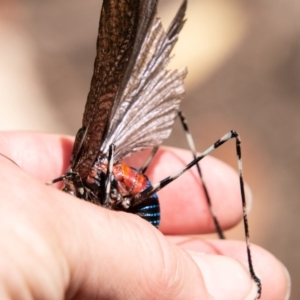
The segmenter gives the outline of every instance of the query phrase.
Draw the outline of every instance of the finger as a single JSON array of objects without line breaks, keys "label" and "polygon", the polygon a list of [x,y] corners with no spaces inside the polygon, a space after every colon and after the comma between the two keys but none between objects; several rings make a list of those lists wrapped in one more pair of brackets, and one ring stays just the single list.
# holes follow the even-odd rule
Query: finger
[{"label": "finger", "polygon": [[[164,233],[174,234],[203,233],[213,232],[215,228],[209,211],[205,195],[197,173],[193,168],[159,192],[162,218],[160,228]],[[17,133],[2,133],[0,137],[1,143],[1,153],[8,153],[22,168],[41,180],[43,183],[64,174],[68,166],[73,143],[70,137],[21,132]],[[225,164],[208,156],[201,162],[201,166],[214,209],[223,229],[230,228],[240,221],[242,213],[238,177],[235,171]],[[152,181],[156,182],[176,172],[191,161],[191,153],[187,151],[171,148],[161,148],[151,164],[147,173]],[[141,166],[145,159],[147,154],[142,153],[131,156],[127,161],[129,165]]]},{"label": "finger", "polygon": [[[17,273],[15,269],[20,271],[19,276],[6,278],[12,288],[17,281],[24,283],[17,294],[29,295],[31,293],[40,299],[52,299],[61,298],[64,294],[66,299],[210,299],[205,287],[200,270],[188,254],[178,247],[167,241],[163,235],[151,225],[142,219],[130,214],[111,211],[80,200],[40,183],[31,176],[14,167],[7,161],[2,162],[6,170],[10,169],[11,177],[0,173],[1,192],[7,201],[1,201],[1,232],[6,232],[5,237],[6,243],[1,243],[1,250],[5,245],[5,257],[8,256],[14,267],[13,276]],[[6,275],[0,271],[0,278]],[[16,183],[16,187],[12,188],[12,183]],[[18,245],[13,247],[9,249],[10,245]]]},{"label": "finger", "polygon": [[46,182],[59,176],[66,172],[70,162],[70,158],[73,145],[73,138],[68,136],[64,136],[30,132],[19,132],[0,132],[0,153],[5,155],[14,161],[24,170],[38,179],[42,182]]},{"label": "finger", "polygon": [[[261,279],[262,287],[262,300],[275,299],[289,299],[290,290],[291,286],[290,277],[285,267],[270,253],[260,247],[251,244],[251,251],[255,274]],[[179,237],[168,237],[169,240],[187,250],[197,252],[201,259],[206,260],[206,259],[211,260],[211,255],[215,256],[214,254],[227,256],[239,261],[243,262],[244,266],[248,269],[248,263],[246,254],[245,243],[240,241],[218,240],[204,240],[197,237]],[[213,281],[210,281],[204,277],[205,282],[209,291],[211,286],[215,289],[219,283],[220,285],[220,292],[222,295],[222,288],[227,288],[223,286],[224,281],[217,282],[215,277]],[[226,262],[224,262],[224,266],[219,268],[220,273],[219,274],[220,278],[226,277],[230,278],[231,273],[235,270],[226,268]],[[238,282],[232,284],[239,286]],[[236,288],[231,291],[235,292]]]}]

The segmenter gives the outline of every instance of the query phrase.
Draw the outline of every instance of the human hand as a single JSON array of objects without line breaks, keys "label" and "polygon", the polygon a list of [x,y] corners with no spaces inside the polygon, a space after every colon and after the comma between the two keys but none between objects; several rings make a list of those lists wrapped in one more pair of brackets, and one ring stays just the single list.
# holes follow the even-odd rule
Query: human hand
[{"label": "human hand", "polygon": [[[202,233],[212,232],[213,227],[202,190],[196,173],[188,172],[159,193],[162,215],[160,230],[165,234],[177,234],[177,236],[166,236],[142,219],[131,214],[110,211],[73,197],[43,183],[64,173],[68,165],[73,142],[71,138],[51,135],[19,132],[0,134],[0,152],[15,161],[20,168],[4,157],[0,156],[1,169],[0,174],[0,228],[1,232],[0,247],[0,299],[174,299],[254,299],[257,287],[251,280],[247,266],[245,243],[227,240],[206,240],[197,236],[186,237],[181,234]],[[221,224],[226,228],[234,226],[241,218],[241,207],[236,174],[223,163],[208,157],[201,164],[215,209]],[[254,245],[251,247],[255,270],[262,281],[262,299],[286,299],[289,283],[287,274],[279,261],[263,249]],[[157,182],[182,167],[191,157],[190,152],[173,149],[161,149],[149,170],[148,175],[153,182]],[[128,160],[129,164],[143,162],[143,153]]]}]

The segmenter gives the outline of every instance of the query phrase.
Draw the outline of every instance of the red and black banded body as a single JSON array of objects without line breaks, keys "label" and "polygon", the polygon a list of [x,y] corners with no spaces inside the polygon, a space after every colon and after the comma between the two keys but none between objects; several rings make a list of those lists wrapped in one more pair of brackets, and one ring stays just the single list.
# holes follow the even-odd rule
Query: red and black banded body
[{"label": "red and black banded body", "polygon": [[[120,193],[122,197],[135,196],[146,188],[148,182],[148,178],[144,174],[140,173],[135,169],[128,166],[124,164],[115,164],[113,167],[112,173],[117,183],[117,188]],[[107,173],[107,164],[97,163],[90,171],[86,181],[89,183],[94,183],[96,179],[100,172]]]},{"label": "red and black banded body", "polygon": [[[134,205],[133,201],[134,197],[142,192],[147,188],[151,186],[151,183],[146,175],[140,172],[136,169],[120,163],[113,165],[111,182],[110,197],[108,208],[115,210],[125,210],[128,212],[135,213],[148,221],[157,227],[159,224],[160,214],[158,198],[157,194],[153,194],[140,204]],[[104,205],[103,200],[105,197],[105,192],[101,187],[105,186],[105,177],[107,173],[108,164],[104,162],[100,161],[95,163],[93,167],[91,168],[84,184],[90,191],[88,199],[98,205]],[[102,200],[102,203],[98,202]]]}]

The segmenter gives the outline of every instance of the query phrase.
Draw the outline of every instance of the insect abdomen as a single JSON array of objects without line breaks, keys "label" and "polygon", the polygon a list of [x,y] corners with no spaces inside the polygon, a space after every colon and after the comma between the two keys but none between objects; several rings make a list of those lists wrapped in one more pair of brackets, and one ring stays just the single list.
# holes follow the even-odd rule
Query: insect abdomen
[{"label": "insect abdomen", "polygon": [[134,196],[144,190],[147,186],[149,181],[147,177],[143,174],[139,172],[135,169],[127,166],[123,164],[116,164],[113,169],[113,173],[115,177],[119,184],[123,184],[127,191],[131,196]]}]

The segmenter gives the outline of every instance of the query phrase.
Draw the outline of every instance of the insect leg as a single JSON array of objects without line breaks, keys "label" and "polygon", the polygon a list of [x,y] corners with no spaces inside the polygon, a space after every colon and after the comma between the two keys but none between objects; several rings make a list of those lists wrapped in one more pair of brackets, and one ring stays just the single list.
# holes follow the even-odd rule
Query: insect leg
[{"label": "insect leg", "polygon": [[[241,182],[243,182],[242,175],[242,169],[240,145],[240,140],[239,136],[236,132],[232,130],[225,135],[221,138],[215,143],[204,151],[201,155],[197,157],[183,168],[173,175],[169,176],[157,183],[147,188],[143,191],[135,196],[139,200],[136,204],[141,202],[148,197],[157,192],[164,187],[179,177],[184,173],[195,165],[206,156],[212,152],[230,139],[235,138],[236,140],[236,149],[238,157],[238,168]],[[241,188],[241,194],[244,190],[244,186],[242,183]]]},{"label": "insect leg", "polygon": [[246,242],[246,248],[248,261],[249,271],[252,278],[257,285],[257,292],[258,294],[257,299],[260,298],[262,288],[260,279],[256,276],[253,265],[252,260],[250,248],[250,244],[249,229],[248,221],[246,209],[246,200],[245,195],[243,175],[242,168],[241,145],[241,140],[237,132],[232,130],[226,134],[216,142],[212,146],[207,149],[199,156],[182,169],[175,174],[164,179],[158,183],[147,188],[139,194],[135,196],[135,200],[134,203],[136,204],[140,203],[176,179],[180,176],[185,172],[195,165],[202,159],[216,149],[226,142],[235,137],[236,143],[236,150],[238,162],[239,179],[242,204],[244,229]]},{"label": "insect leg", "polygon": [[106,186],[105,195],[105,200],[103,206],[105,207],[109,207],[110,194],[111,188],[112,176],[112,172],[114,160],[114,157],[113,157],[115,149],[115,145],[113,144],[112,143],[109,147],[108,160],[108,166],[106,175],[106,179],[105,188]]},{"label": "insect leg", "polygon": [[151,162],[158,150],[159,146],[155,146],[152,150],[148,158],[145,162],[143,166],[139,169],[139,173],[140,172],[144,174],[146,171]]},{"label": "insect leg", "polygon": [[61,176],[52,180],[53,181],[46,182],[46,185],[51,185],[55,183],[59,182],[65,179],[66,177],[66,175],[62,175],[64,176]]},{"label": "insect leg", "polygon": [[[214,211],[213,208],[209,194],[201,171],[200,164],[196,162],[196,166],[197,170],[205,195],[208,206],[216,229],[216,231],[220,239],[225,239],[225,237]],[[181,111],[179,111],[178,114],[185,133],[188,144],[193,156],[194,160],[197,158],[196,150],[195,146],[194,141],[188,127],[187,121],[185,117]]]}]

